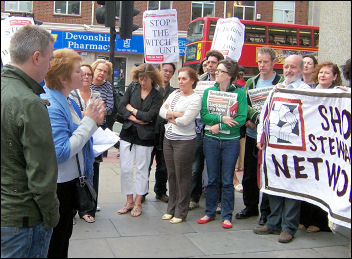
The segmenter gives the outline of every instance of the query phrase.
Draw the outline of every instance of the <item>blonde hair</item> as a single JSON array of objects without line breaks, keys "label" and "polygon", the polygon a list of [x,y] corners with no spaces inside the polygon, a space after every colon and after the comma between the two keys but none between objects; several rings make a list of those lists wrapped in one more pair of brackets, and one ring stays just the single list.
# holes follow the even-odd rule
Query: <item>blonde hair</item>
[{"label": "blonde hair", "polygon": [[82,61],[82,57],[78,53],[71,49],[64,48],[64,49],[55,50],[53,53],[53,57],[50,63],[50,68],[47,73],[45,77],[45,82],[47,87],[51,89],[55,89],[60,91],[64,88],[60,80],[67,80],[71,83],[71,76],[73,69],[73,65],[75,61]]},{"label": "blonde hair", "polygon": [[163,84],[161,73],[151,64],[143,63],[145,64],[142,64],[137,67],[133,68],[131,73],[132,75],[132,80],[136,82],[139,82],[139,77],[142,76],[147,76],[151,78],[152,82],[152,87],[162,86]]},{"label": "blonde hair", "polygon": [[[108,70],[107,79],[110,83],[113,83],[112,76],[112,63],[109,61],[102,59],[97,59],[91,66],[93,70],[93,74],[94,73],[96,69],[99,64],[104,64],[108,66]],[[94,77],[94,75],[92,76]],[[94,78],[92,79],[94,80]]]}]

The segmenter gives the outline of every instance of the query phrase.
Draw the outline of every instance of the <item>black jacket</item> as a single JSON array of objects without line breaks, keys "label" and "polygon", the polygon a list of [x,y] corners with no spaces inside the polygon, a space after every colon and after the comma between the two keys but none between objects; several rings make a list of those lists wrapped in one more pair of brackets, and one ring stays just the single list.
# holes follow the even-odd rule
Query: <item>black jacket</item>
[{"label": "black jacket", "polygon": [[[142,140],[154,140],[154,134],[156,119],[159,113],[160,108],[162,104],[162,97],[158,91],[153,87],[151,91],[147,97],[142,101],[141,96],[141,87],[139,83],[133,82],[127,89],[118,106],[118,112],[124,117],[125,121],[122,126],[122,130],[128,130],[131,126],[135,126],[137,130],[138,137]],[[138,110],[136,116],[137,119],[147,122],[150,124],[144,125],[137,124],[127,119],[132,113],[126,109],[126,104],[131,104],[134,108]]]}]

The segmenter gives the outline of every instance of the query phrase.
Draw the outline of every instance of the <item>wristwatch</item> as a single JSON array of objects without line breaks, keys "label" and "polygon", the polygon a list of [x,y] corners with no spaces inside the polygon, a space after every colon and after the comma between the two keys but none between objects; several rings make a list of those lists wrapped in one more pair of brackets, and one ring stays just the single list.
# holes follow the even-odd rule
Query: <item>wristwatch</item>
[{"label": "wristwatch", "polygon": [[130,111],[132,114],[135,109],[133,108],[130,110]]}]

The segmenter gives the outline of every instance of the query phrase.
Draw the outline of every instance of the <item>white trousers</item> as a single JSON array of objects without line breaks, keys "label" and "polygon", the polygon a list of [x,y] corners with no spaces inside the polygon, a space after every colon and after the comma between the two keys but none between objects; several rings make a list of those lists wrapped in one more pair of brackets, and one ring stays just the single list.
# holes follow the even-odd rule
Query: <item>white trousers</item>
[{"label": "white trousers", "polygon": [[[153,148],[153,146],[150,147],[137,145],[121,140],[120,141],[120,156],[121,178],[121,192],[126,195],[133,194],[143,195],[147,193],[148,189],[149,167],[151,159],[151,155]],[[134,160],[136,163],[136,176],[134,182]]]}]

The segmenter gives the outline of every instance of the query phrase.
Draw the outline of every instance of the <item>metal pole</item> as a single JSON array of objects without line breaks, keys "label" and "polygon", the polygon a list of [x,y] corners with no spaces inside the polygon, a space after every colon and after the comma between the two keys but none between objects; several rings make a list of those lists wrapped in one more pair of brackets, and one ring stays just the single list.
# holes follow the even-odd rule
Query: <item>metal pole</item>
[{"label": "metal pole", "polygon": [[114,65],[115,67],[114,57],[115,41],[116,35],[115,26],[111,27],[110,28],[110,47],[109,60],[112,64],[112,85],[114,88]]}]

